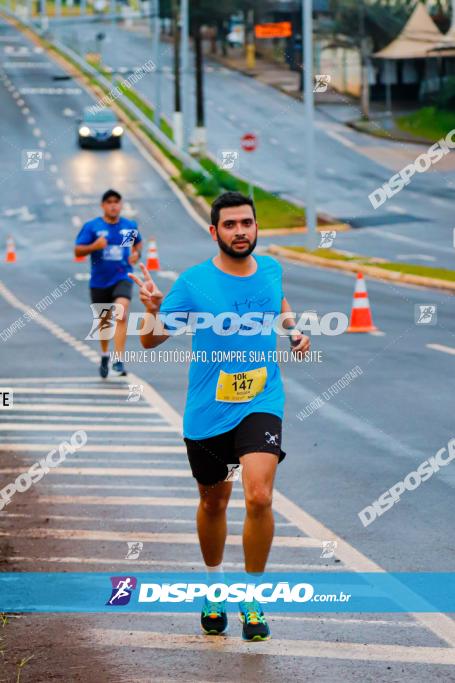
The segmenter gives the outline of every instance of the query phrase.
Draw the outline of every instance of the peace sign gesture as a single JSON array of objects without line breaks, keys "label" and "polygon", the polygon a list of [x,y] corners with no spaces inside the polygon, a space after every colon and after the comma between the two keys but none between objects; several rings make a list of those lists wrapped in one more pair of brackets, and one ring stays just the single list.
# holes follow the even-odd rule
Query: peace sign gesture
[{"label": "peace sign gesture", "polygon": [[143,280],[132,273],[129,273],[129,277],[139,286],[139,293],[140,299],[149,313],[155,314],[159,311],[161,303],[163,299],[163,295],[151,277],[147,269],[143,263],[140,263],[140,267],[143,275]]}]

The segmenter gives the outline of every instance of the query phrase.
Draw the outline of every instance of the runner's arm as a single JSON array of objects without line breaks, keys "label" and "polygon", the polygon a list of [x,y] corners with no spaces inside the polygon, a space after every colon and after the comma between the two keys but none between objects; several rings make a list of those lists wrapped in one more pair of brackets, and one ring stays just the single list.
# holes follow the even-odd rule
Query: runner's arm
[{"label": "runner's arm", "polygon": [[107,241],[104,236],[99,236],[95,241],[90,244],[76,244],[74,252],[77,257],[81,256],[85,256],[95,251],[103,249],[107,246]]},{"label": "runner's arm", "polygon": [[289,313],[289,316],[283,317],[282,326],[283,328],[291,330],[295,327],[295,331],[290,336],[292,353],[300,352],[304,353],[310,350],[311,343],[309,337],[302,334],[296,327],[296,321],[295,316],[287,300],[284,296],[282,302],[281,313],[283,314]]}]

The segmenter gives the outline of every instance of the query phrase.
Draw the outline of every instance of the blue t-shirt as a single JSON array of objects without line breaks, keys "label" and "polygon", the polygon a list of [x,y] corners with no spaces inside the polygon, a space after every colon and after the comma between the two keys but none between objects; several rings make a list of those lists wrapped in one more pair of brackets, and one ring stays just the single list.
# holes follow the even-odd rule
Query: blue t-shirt
[{"label": "blue t-shirt", "polygon": [[[268,412],[283,418],[284,396],[279,367],[276,361],[276,350],[277,334],[268,323],[281,313],[282,297],[282,266],[270,256],[255,256],[257,267],[256,273],[245,277],[228,274],[216,267],[211,259],[189,269],[180,275],[161,305],[160,313],[171,335],[183,324],[177,324],[178,316],[169,314],[179,312],[199,313],[206,312],[220,317],[218,323],[208,328],[195,330],[192,340],[192,351],[194,355],[190,365],[188,390],[183,425],[184,436],[191,439],[204,439],[229,431],[239,424],[246,416],[254,412]],[[258,368],[266,368],[266,380],[264,388],[252,398],[243,402],[231,402],[217,399],[218,387],[223,383],[232,385],[236,379],[231,373],[244,373]],[[258,314],[259,329],[268,328],[268,334],[245,334],[251,327],[235,318],[249,313],[252,319]],[[240,352],[235,358],[224,360],[223,352]],[[229,334],[217,334],[214,330],[224,330]],[[220,370],[232,375],[228,378],[220,374]],[[202,361],[204,351],[208,362]],[[228,320],[228,313],[235,316]]]},{"label": "blue t-shirt", "polygon": [[132,246],[142,241],[137,225],[134,221],[121,217],[117,223],[113,224],[105,222],[103,218],[99,217],[84,224],[76,239],[76,245],[87,245],[93,243],[99,236],[104,236],[109,244],[106,248],[91,253],[91,271],[90,288],[107,288],[115,285],[118,281],[128,279],[128,273],[134,269],[128,262]]}]

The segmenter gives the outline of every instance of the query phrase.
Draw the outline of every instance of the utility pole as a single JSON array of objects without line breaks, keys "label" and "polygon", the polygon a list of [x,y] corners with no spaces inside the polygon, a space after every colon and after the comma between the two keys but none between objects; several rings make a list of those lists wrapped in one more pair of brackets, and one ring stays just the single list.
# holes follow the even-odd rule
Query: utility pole
[{"label": "utility pole", "polygon": [[195,63],[196,89],[196,127],[194,133],[194,137],[192,141],[199,154],[204,154],[206,151],[206,134],[205,119],[204,96],[203,52],[201,29],[201,23],[198,16],[193,24],[193,28]]},{"label": "utility pole", "polygon": [[364,0],[359,0],[359,25],[360,45],[361,67],[361,108],[363,119],[369,119],[369,70],[367,50],[367,41],[365,33],[365,7]]},{"label": "utility pole", "polygon": [[313,41],[312,0],[302,0],[302,24],[304,79],[304,115],[305,146],[304,155],[306,159],[306,223],[308,230],[308,247],[313,248],[317,247],[316,229],[315,180],[315,157],[314,134],[314,104],[313,81]]},{"label": "utility pole", "polygon": [[182,148],[188,152],[189,132],[189,44],[189,0],[181,0],[181,59],[182,105]]},{"label": "utility pole", "polygon": [[161,58],[160,31],[160,0],[153,0],[152,21],[153,23],[152,28],[154,45],[155,83],[155,96],[154,101],[155,107],[154,120],[159,129],[160,128],[161,122],[161,69],[162,71]]},{"label": "utility pole", "polygon": [[174,45],[174,102],[173,125],[174,140],[177,146],[181,149],[183,144],[182,123],[181,98],[180,81],[180,27],[179,4],[179,0],[172,0]]}]

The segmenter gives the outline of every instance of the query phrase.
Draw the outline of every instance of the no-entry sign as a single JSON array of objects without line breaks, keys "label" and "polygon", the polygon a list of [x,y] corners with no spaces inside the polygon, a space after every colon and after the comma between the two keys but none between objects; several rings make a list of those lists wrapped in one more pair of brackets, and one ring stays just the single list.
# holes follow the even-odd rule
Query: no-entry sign
[{"label": "no-entry sign", "polygon": [[257,147],[258,141],[256,135],[253,133],[247,133],[242,136],[241,141],[241,146],[244,151],[249,152],[254,151]]}]

